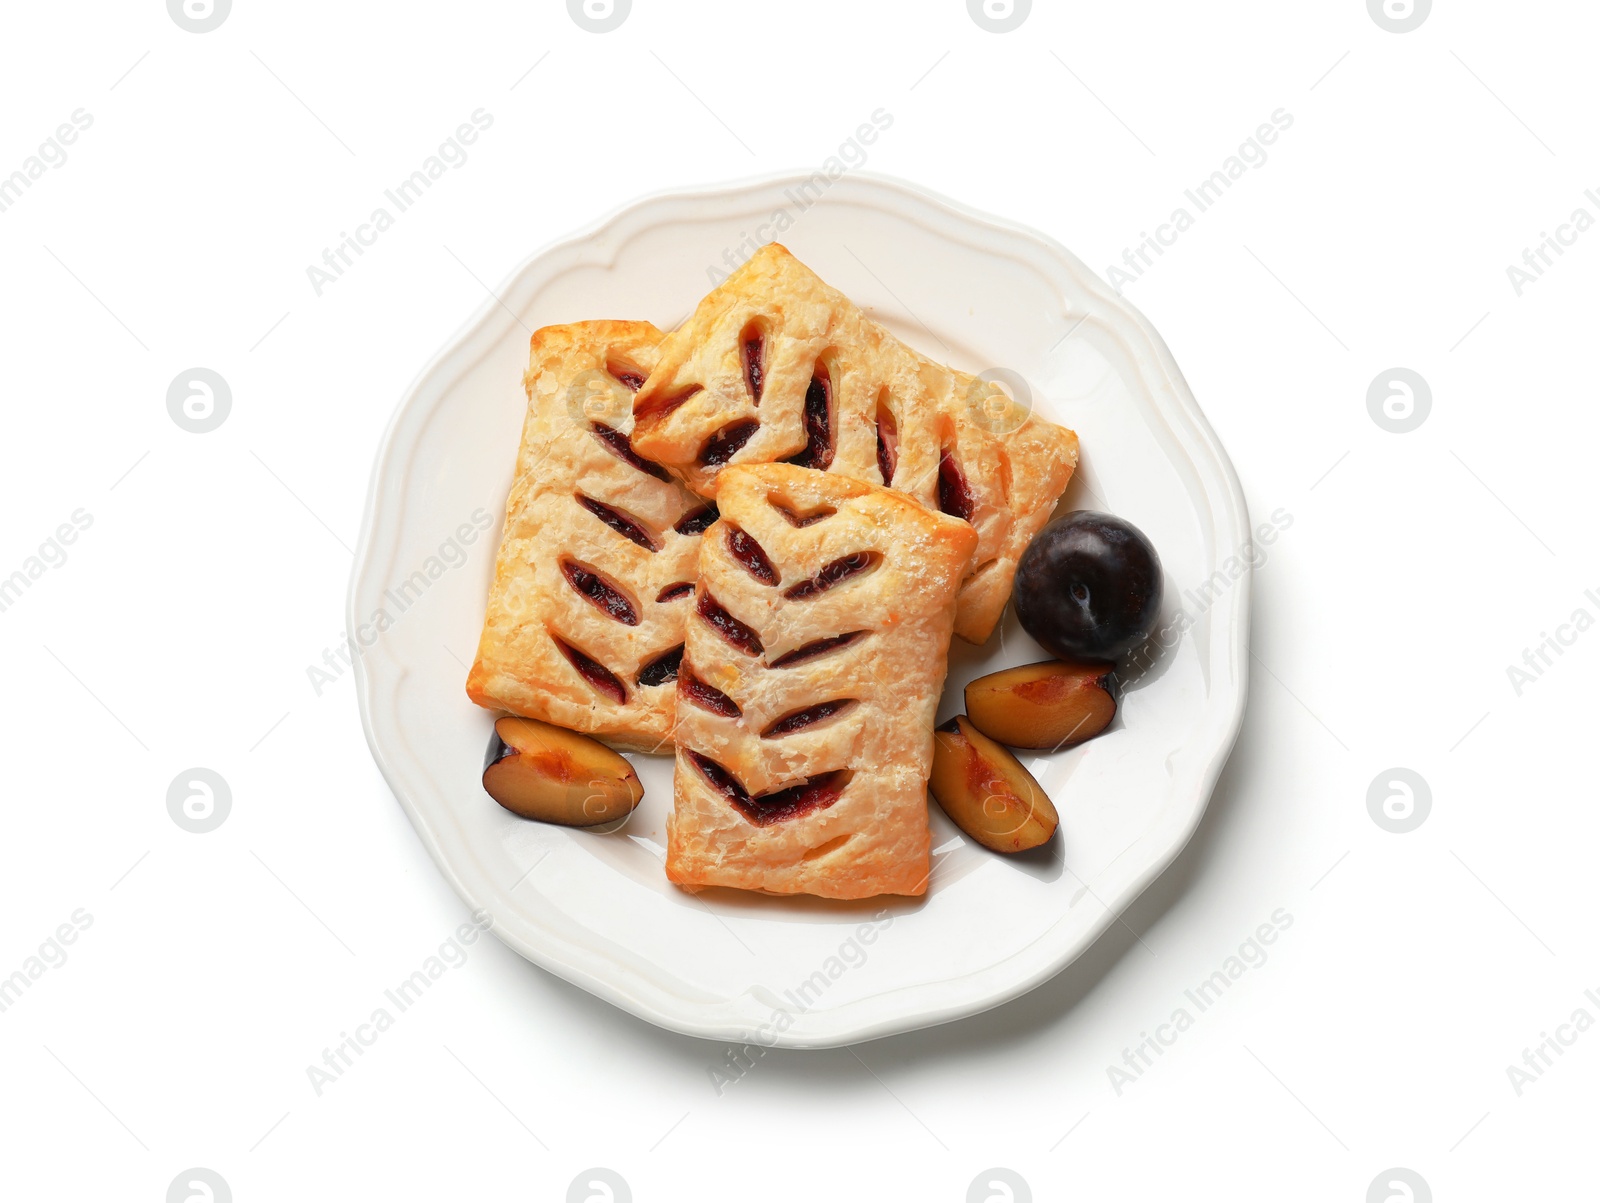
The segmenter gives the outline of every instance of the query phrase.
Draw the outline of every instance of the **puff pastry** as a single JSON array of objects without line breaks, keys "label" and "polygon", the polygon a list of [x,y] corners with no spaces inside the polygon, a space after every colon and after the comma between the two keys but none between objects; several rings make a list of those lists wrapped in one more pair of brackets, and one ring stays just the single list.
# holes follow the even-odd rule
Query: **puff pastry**
[{"label": "puff pastry", "polygon": [[671,738],[675,703],[674,685],[692,599],[700,534],[716,514],[660,467],[638,456],[630,444],[632,393],[656,364],[661,332],[645,322],[599,321],[541,328],[531,338],[530,366],[524,380],[529,403],[478,653],[466,685],[473,702],[593,735],[617,747],[656,752]]},{"label": "puff pastry", "polygon": [[721,473],[717,490],[721,519],[705,533],[699,556],[700,576],[680,674],[673,812],[668,823],[666,872],[673,882],[851,899],[887,893],[924,894],[930,865],[926,783],[931,769],[935,712],[945,675],[960,582],[979,537],[972,526],[924,507],[905,494],[830,473],[784,464],[734,466]]},{"label": "puff pastry", "polygon": [[976,549],[962,584],[955,633],[976,644],[986,641],[1004,610],[1020,555],[1050,515],[1077,465],[1076,434],[1021,409],[999,387],[937,364],[900,342],[775,242],[767,245],[700,302],[690,319],[662,343],[659,361],[635,397],[634,443],[642,455],[675,468],[695,493],[719,498],[722,465],[784,461],[902,490],[926,506],[965,519],[977,533]]}]

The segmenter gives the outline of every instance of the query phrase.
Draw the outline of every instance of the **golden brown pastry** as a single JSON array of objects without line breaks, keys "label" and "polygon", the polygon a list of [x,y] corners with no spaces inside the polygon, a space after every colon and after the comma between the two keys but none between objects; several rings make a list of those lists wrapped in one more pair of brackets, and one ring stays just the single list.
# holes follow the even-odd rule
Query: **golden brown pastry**
[{"label": "golden brown pastry", "polygon": [[699,557],[700,577],[678,684],[677,759],[666,868],[673,882],[851,899],[887,893],[922,895],[930,872],[926,784],[932,763],[933,723],[944,679],[959,584],[978,538],[972,526],[923,507],[901,492],[790,464],[729,467],[717,483],[721,518],[705,535]]},{"label": "golden brown pastry", "polygon": [[1076,434],[1020,409],[999,387],[940,365],[909,349],[776,243],[767,245],[702,301],[686,324],[664,340],[658,364],[635,397],[634,445],[648,458],[671,466],[703,497],[718,497],[722,465],[784,461],[902,490],[925,505],[969,521],[979,538],[961,590],[955,633],[976,644],[987,640],[1006,606],[1018,559],[1065,489],[1078,460]]},{"label": "golden brown pastry", "polygon": [[661,332],[645,322],[600,321],[542,328],[534,333],[525,383],[529,404],[480,644],[466,687],[474,702],[593,735],[618,747],[657,752],[670,739],[675,707],[674,686],[687,612],[691,609],[700,533],[716,514],[659,466],[640,457],[630,445],[632,393],[656,364]]}]

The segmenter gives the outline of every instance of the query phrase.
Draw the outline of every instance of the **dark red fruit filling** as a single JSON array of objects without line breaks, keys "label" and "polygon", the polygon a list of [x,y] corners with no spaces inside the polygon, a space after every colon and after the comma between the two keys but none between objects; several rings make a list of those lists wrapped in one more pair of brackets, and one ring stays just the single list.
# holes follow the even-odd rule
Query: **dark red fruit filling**
[{"label": "dark red fruit filling", "polygon": [[610,374],[632,392],[637,392],[644,382],[646,375],[637,369],[627,365],[608,363],[607,370]]},{"label": "dark red fruit filling", "polygon": [[840,798],[851,777],[848,771],[841,770],[812,777],[805,782],[778,792],[753,799],[748,808],[741,807],[752,822],[762,826],[790,819],[831,806]]},{"label": "dark red fruit filling", "polygon": [[802,600],[824,592],[845,580],[866,571],[877,563],[879,558],[876,553],[858,552],[831,562],[823,567],[815,576],[797,584],[785,591],[784,598],[791,600]]},{"label": "dark red fruit filling", "polygon": [[677,394],[669,397],[661,397],[658,390],[654,395],[647,396],[642,404],[636,401],[634,412],[636,419],[643,421],[655,420],[663,417],[682,405],[701,390],[701,386],[694,385]]},{"label": "dark red fruit filling", "polygon": [[808,439],[806,448],[788,462],[799,466],[824,470],[831,464],[834,454],[831,428],[832,410],[832,389],[830,377],[826,369],[820,367],[808,386],[805,401],[805,427]]},{"label": "dark red fruit filling", "polygon": [[658,686],[673,681],[678,675],[684,652],[684,646],[680,644],[648,662],[640,671],[639,684],[643,686]]},{"label": "dark red fruit filling", "polygon": [[886,486],[892,483],[898,460],[898,436],[896,420],[893,411],[880,399],[877,414],[877,460],[882,481]]},{"label": "dark red fruit filling", "polygon": [[848,645],[869,633],[865,631],[856,631],[813,641],[780,656],[769,664],[770,669],[785,668],[821,656]]},{"label": "dark red fruit filling", "polygon": [[658,544],[652,535],[640,524],[617,509],[578,493],[576,498],[583,507],[613,530],[640,546],[652,552],[658,550]]},{"label": "dark red fruit filling", "polygon": [[734,525],[727,528],[727,545],[730,553],[751,575],[764,584],[771,586],[778,584],[779,576],[760,544],[746,532]]},{"label": "dark red fruit filling", "polygon": [[576,670],[598,691],[607,695],[620,704],[626,700],[626,690],[620,679],[608,669],[559,637],[552,636],[557,645]]},{"label": "dark red fruit filling", "polygon": [[669,480],[669,475],[663,467],[644,459],[633,450],[628,436],[604,424],[596,422],[591,424],[591,431],[611,452],[631,466],[660,480]]},{"label": "dark red fruit filling", "polygon": [[765,374],[765,340],[759,329],[747,329],[741,340],[741,351],[745,378],[754,405],[759,406],[761,400]]},{"label": "dark red fruit filling", "polygon": [[686,665],[679,671],[678,686],[680,693],[705,710],[725,717],[736,718],[741,716],[740,707],[726,694],[698,678]]},{"label": "dark red fruit filling", "polygon": [[732,616],[708,592],[701,595],[697,608],[699,616],[733,646],[752,655],[760,655],[763,649],[760,639],[755,631]]},{"label": "dark red fruit filling", "polygon": [[759,429],[759,423],[752,421],[744,421],[731,424],[711,436],[701,451],[697,461],[704,466],[717,466],[727,463]]},{"label": "dark red fruit filling", "polygon": [[689,595],[694,592],[695,586],[693,582],[678,582],[666,586],[657,596],[656,601],[660,603],[672,601]]},{"label": "dark red fruit filling", "polygon": [[970,522],[974,507],[974,501],[966,477],[947,448],[941,452],[938,489],[940,511]]},{"label": "dark red fruit filling", "polygon": [[562,560],[561,567],[564,575],[571,586],[598,608],[613,618],[630,626],[638,625],[639,616],[631,602],[618,590],[597,574],[570,560]]},{"label": "dark red fruit filling", "polygon": [[686,755],[712,787],[722,794],[753,824],[763,826],[791,819],[833,805],[838,800],[851,777],[850,771],[841,770],[816,776],[789,788],[755,798],[722,766],[709,758],[691,750]]},{"label": "dark red fruit filling", "polygon": [[805,515],[797,513],[786,506],[769,498],[769,503],[794,527],[801,528],[814,524],[834,515],[836,511],[826,507]]},{"label": "dark red fruit filling", "polygon": [[792,713],[774,722],[762,733],[764,738],[774,738],[794,733],[831,717],[855,705],[855,699],[839,699],[818,704]]},{"label": "dark red fruit filling", "polygon": [[712,759],[692,750],[687,750],[688,758],[711,785],[731,801],[749,803],[749,795],[742,785],[721,765]]},{"label": "dark red fruit filling", "polygon": [[780,791],[751,799],[747,802],[734,803],[750,822],[760,827],[792,819],[832,806],[841,796],[852,775],[847,771],[841,770],[812,777],[804,782]]},{"label": "dark red fruit filling", "polygon": [[720,518],[720,513],[716,504],[713,502],[686,512],[675,524],[674,529],[680,534],[693,536],[701,534]]}]

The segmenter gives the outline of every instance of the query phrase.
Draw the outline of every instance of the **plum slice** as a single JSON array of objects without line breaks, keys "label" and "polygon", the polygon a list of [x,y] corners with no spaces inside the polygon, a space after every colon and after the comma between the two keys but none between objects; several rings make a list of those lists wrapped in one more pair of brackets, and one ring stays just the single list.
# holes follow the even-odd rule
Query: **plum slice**
[{"label": "plum slice", "polygon": [[631,765],[620,755],[591,738],[532,719],[506,715],[495,722],[482,779],[485,790],[500,805],[519,816],[567,826],[588,827],[626,816],[643,797],[643,788]]},{"label": "plum slice", "polygon": [[1110,687],[1115,664],[1050,661],[1001,670],[974,680],[965,687],[966,710],[971,724],[990,738],[1015,748],[1058,749],[1085,741],[1103,732],[1115,716],[1117,704]]},{"label": "plum slice", "polygon": [[984,846],[998,852],[1013,853],[1038,847],[1049,841],[1058,826],[1058,814],[1045,791],[1009,750],[978,731],[965,716],[958,716],[937,729],[929,789],[947,815],[962,831]]}]

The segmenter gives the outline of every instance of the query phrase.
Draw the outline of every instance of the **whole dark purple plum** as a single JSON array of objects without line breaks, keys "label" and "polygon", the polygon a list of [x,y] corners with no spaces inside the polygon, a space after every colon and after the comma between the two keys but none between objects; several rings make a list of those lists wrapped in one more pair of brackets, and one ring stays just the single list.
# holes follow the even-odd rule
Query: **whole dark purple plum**
[{"label": "whole dark purple plum", "polygon": [[1016,574],[1013,599],[1021,626],[1048,651],[1061,659],[1114,661],[1140,645],[1155,627],[1162,595],[1162,572],[1159,557],[1148,539],[1133,525],[1113,515],[1085,510],[1062,515],[1044,527],[1025,550]]}]

